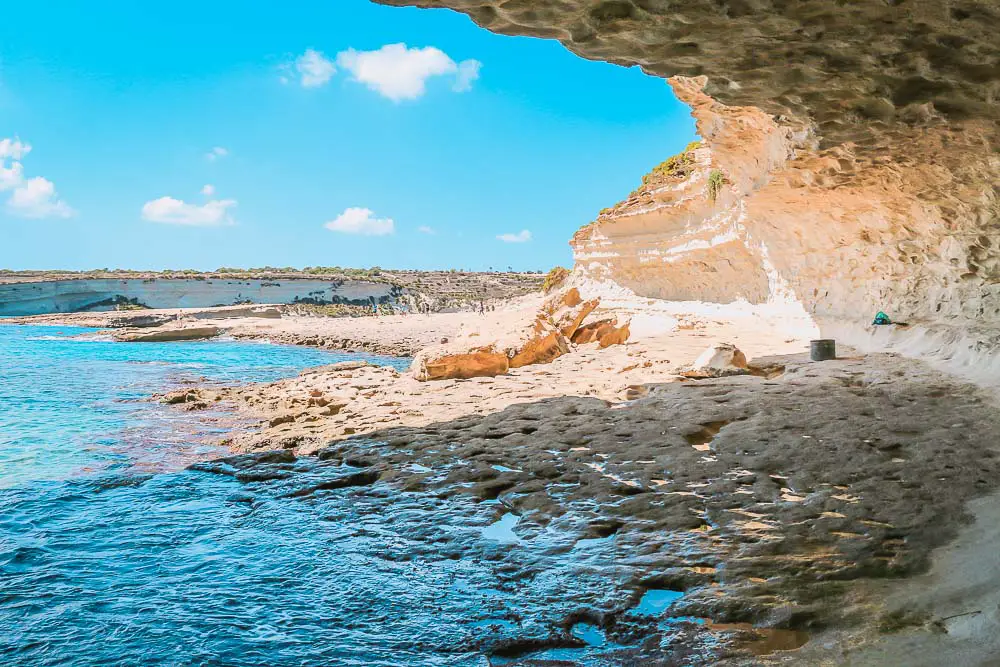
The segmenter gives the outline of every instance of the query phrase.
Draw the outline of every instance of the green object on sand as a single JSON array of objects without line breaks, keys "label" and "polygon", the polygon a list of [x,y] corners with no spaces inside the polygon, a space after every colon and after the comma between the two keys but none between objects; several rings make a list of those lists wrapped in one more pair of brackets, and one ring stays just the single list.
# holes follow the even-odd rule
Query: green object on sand
[{"label": "green object on sand", "polygon": [[893,323],[888,316],[882,311],[879,311],[876,315],[873,321],[873,325],[889,325]]}]

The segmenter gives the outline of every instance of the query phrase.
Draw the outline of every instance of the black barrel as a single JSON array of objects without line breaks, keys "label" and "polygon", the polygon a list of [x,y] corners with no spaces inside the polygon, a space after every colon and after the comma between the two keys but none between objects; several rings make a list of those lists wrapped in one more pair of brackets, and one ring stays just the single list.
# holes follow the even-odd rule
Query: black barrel
[{"label": "black barrel", "polygon": [[812,361],[822,361],[836,359],[836,344],[834,339],[819,339],[810,341],[810,356]]}]

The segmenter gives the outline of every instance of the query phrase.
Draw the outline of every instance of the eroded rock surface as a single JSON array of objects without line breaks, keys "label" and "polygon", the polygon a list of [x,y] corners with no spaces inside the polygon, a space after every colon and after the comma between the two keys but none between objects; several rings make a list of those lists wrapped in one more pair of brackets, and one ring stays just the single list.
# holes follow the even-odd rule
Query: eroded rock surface
[{"label": "eroded rock surface", "polygon": [[777,0],[694,0],[683,2],[659,0],[375,0],[386,5],[451,8],[468,14],[477,24],[493,32],[558,40],[573,52],[585,58],[638,67],[655,76],[708,76],[710,95],[729,106],[755,106],[772,115],[794,122],[796,127],[815,126],[825,145],[895,143],[893,134],[934,114],[947,124],[976,119],[996,122],[998,115],[996,95],[999,10],[990,0],[920,0],[788,3]]},{"label": "eroded rock surface", "polygon": [[691,367],[682,371],[682,375],[689,378],[706,378],[748,374],[749,372],[747,360],[743,352],[734,345],[727,343],[721,343],[708,347],[695,361]]},{"label": "eroded rock surface", "polygon": [[826,319],[863,322],[882,309],[902,320],[938,327],[1000,327],[1000,134],[1000,39],[1000,6],[987,0],[861,0],[849,3],[832,2],[607,0],[381,0],[384,4],[447,7],[467,13],[475,22],[495,32],[557,39],[578,55],[642,69],[669,79],[680,99],[692,106],[705,145],[695,151],[691,172],[652,180],[625,203],[605,213],[573,239],[578,269],[592,270],[645,296],[722,301],[796,300]]},{"label": "eroded rock surface", "polygon": [[792,628],[818,627],[833,617],[865,614],[864,607],[838,607],[820,598],[845,592],[844,582],[865,577],[899,576],[922,568],[930,549],[955,533],[962,520],[965,500],[1000,485],[1000,459],[996,445],[1000,424],[991,397],[916,363],[886,355],[813,364],[800,357],[781,359],[786,373],[775,379],[746,376],[652,386],[649,395],[624,407],[589,397],[566,397],[510,406],[501,413],[468,417],[418,428],[399,428],[371,434],[371,440],[346,440],[323,452],[328,458],[376,456],[388,469],[383,479],[396,481],[409,489],[497,498],[523,517],[517,533],[525,540],[553,527],[581,531],[581,537],[601,536],[599,525],[611,524],[625,562],[642,567],[635,582],[648,578],[688,591],[684,611],[722,621],[749,621]]},{"label": "eroded rock surface", "polygon": [[[768,664],[753,655],[774,639],[821,646],[828,631],[870,624],[883,617],[882,599],[868,593],[870,580],[900,577],[923,569],[931,549],[953,536],[965,520],[965,500],[1000,487],[999,422],[991,396],[914,362],[886,355],[811,364],[801,356],[760,362],[786,371],[778,378],[743,376],[693,382],[646,385],[647,395],[626,405],[596,397],[566,396],[513,404],[500,412],[467,415],[418,426],[391,427],[320,447],[315,457],[298,457],[290,451],[237,456],[196,467],[254,485],[265,484],[283,496],[317,504],[333,494],[352,493],[352,504],[386,514],[430,502],[441,517],[433,525],[415,521],[399,527],[400,547],[391,557],[408,560],[486,558],[495,563],[498,579],[513,585],[548,581],[564,558],[573,560],[581,585],[571,585],[560,595],[532,602],[531,622],[482,630],[481,646],[493,655],[517,658],[547,647],[581,647],[568,630],[581,620],[598,628],[612,641],[591,664]],[[504,540],[484,554],[482,541],[463,539],[439,526],[461,525],[463,514],[485,526],[514,516]],[[645,591],[665,589],[684,593],[660,615],[677,619],[668,624],[635,613]],[[682,619],[711,619],[704,627]],[[604,581],[596,590],[583,582]]]},{"label": "eroded rock surface", "polygon": [[[646,394],[645,385],[673,381],[681,370],[691,365],[713,339],[735,341],[749,358],[807,350],[807,340],[776,329],[785,322],[748,316],[725,321],[677,310],[675,319],[644,306],[625,311],[628,317],[645,322],[627,344],[602,347],[601,340],[610,337],[624,338],[632,324],[609,324],[608,312],[592,312],[597,329],[580,328],[591,337],[575,343],[573,351],[549,363],[523,366],[494,377],[459,378],[428,382],[418,380],[412,371],[401,373],[390,367],[351,361],[303,371],[299,376],[270,383],[223,388],[209,383],[187,387],[157,398],[187,410],[203,410],[221,403],[227,408],[235,406],[240,414],[260,423],[262,429],[236,432],[229,444],[235,451],[259,451],[263,449],[293,449],[300,453],[311,453],[334,440],[370,433],[394,426],[420,427],[466,415],[497,413],[512,404],[568,395],[596,397],[608,401],[630,400]],[[384,334],[394,336],[414,316],[379,328]],[[664,336],[650,326],[650,320],[677,329]],[[348,402],[333,413],[325,402],[335,405]]]},{"label": "eroded rock surface", "polygon": [[[924,131],[906,142],[918,154],[899,164],[887,155],[880,163],[858,168],[862,148],[846,145],[818,153],[802,147],[795,134],[754,108],[727,108],[699,91],[705,80],[673,80],[679,98],[691,104],[705,142],[685,153],[684,168],[655,172],[628,200],[602,214],[596,222],[580,230],[573,239],[579,269],[610,279],[644,295],[675,300],[797,302],[818,316],[865,325],[877,310],[889,310],[902,320],[924,324],[975,327],[1000,325],[1000,290],[997,272],[1000,244],[997,202],[993,189],[1000,176],[1000,160],[990,154],[988,137],[971,129],[951,135],[952,130]],[[961,156],[961,177],[946,166],[957,155]],[[955,136],[977,139],[982,155]]]}]

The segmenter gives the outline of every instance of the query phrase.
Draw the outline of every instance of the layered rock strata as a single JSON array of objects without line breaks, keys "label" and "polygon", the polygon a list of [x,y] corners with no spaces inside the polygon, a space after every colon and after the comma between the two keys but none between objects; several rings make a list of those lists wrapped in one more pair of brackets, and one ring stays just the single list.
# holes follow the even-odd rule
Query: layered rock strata
[{"label": "layered rock strata", "polygon": [[321,314],[338,314],[329,311],[369,310],[374,302],[384,309],[417,312],[434,312],[466,309],[484,303],[501,302],[536,291],[544,280],[540,274],[503,272],[482,273],[450,271],[399,271],[313,268],[302,272],[291,269],[257,270],[223,269],[217,272],[144,272],[126,271],[58,272],[33,271],[17,272],[0,269],[0,315],[21,317],[48,313],[91,312],[140,308],[209,308],[224,304],[296,304],[308,312],[312,306]]},{"label": "layered rock strata", "polygon": [[[756,109],[726,107],[703,93],[704,79],[671,79],[679,98],[692,105],[704,143],[676,158],[671,170],[659,169],[627,200],[603,213],[595,223],[580,230],[573,239],[579,269],[611,279],[642,295],[675,300],[797,302],[819,317],[868,321],[877,310],[891,311],[897,319],[925,324],[969,326],[1000,323],[1000,236],[993,182],[1000,181],[1000,163],[995,156],[964,156],[981,167],[968,184],[956,183],[954,173],[925,164],[902,165],[890,161],[847,175],[842,164],[853,161],[858,148],[843,146],[819,154],[803,148],[803,138]],[[941,155],[963,147],[946,148],[946,136],[928,132],[910,145],[930,152],[926,142],[938,143]],[[927,190],[944,190],[945,180],[955,188],[947,200],[927,201]],[[982,200],[980,209],[962,208],[954,198],[964,195]]]}]

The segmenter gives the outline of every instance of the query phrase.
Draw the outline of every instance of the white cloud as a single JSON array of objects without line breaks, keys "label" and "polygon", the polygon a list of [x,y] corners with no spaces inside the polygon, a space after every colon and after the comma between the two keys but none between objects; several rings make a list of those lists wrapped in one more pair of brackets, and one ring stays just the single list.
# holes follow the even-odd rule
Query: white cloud
[{"label": "white cloud", "polygon": [[210,184],[205,184],[201,190],[201,194],[209,197],[214,195],[216,191],[216,187]]},{"label": "white cloud", "polygon": [[517,234],[511,233],[507,233],[499,235],[496,238],[501,241],[508,243],[522,243],[530,241],[532,238],[532,233],[528,230],[523,230]]},{"label": "white cloud", "polygon": [[32,147],[28,144],[21,142],[16,136],[14,139],[6,138],[0,140],[0,161],[5,160],[9,158],[15,160],[20,160],[31,151]]},{"label": "white cloud", "polygon": [[337,71],[333,62],[325,57],[322,53],[313,49],[307,49],[295,62],[295,68],[300,76],[300,82],[303,87],[317,87],[326,84]]},{"label": "white cloud", "polygon": [[9,214],[27,218],[70,217],[75,213],[67,204],[58,197],[53,182],[42,177],[25,178],[23,165],[20,160],[32,150],[31,146],[16,139],[5,138],[0,141],[0,192],[12,191],[6,205]]},{"label": "white cloud", "polygon": [[229,210],[237,205],[236,200],[214,200],[201,205],[192,204],[170,197],[162,197],[145,203],[142,209],[142,216],[145,220],[159,223],[192,226],[218,226],[235,224]]},{"label": "white cloud", "polygon": [[19,162],[12,162],[11,167],[7,168],[0,161],[0,192],[18,187],[24,181],[23,172],[23,165]]},{"label": "white cloud", "polygon": [[458,63],[456,79],[452,87],[453,91],[461,93],[471,91],[473,82],[479,79],[482,63],[474,59],[470,59]]},{"label": "white cloud", "polygon": [[326,223],[325,228],[335,232],[373,236],[380,236],[393,234],[395,230],[394,221],[389,218],[376,218],[373,211],[367,208],[353,207],[347,209],[335,219]]},{"label": "white cloud", "polygon": [[14,189],[7,205],[10,210],[17,215],[29,218],[61,217],[65,218],[73,215],[73,210],[57,196],[54,185],[51,181],[41,177],[35,177],[24,181]]},{"label": "white cloud", "polygon": [[460,92],[468,91],[473,81],[478,78],[481,65],[478,61],[468,60],[459,65],[442,51],[434,47],[409,48],[403,43],[384,45],[380,50],[363,52],[349,49],[338,54],[337,63],[341,68],[350,71],[356,81],[366,84],[369,88],[394,101],[417,99],[425,93],[427,80],[433,76],[455,75],[453,90]]},{"label": "white cloud", "polygon": [[222,147],[216,146],[211,149],[205,156],[209,161],[214,161],[220,158],[226,157],[229,153],[228,149]]},{"label": "white cloud", "polygon": [[436,235],[436,230],[428,226],[424,225],[417,228],[417,231],[424,234],[432,235]]}]

